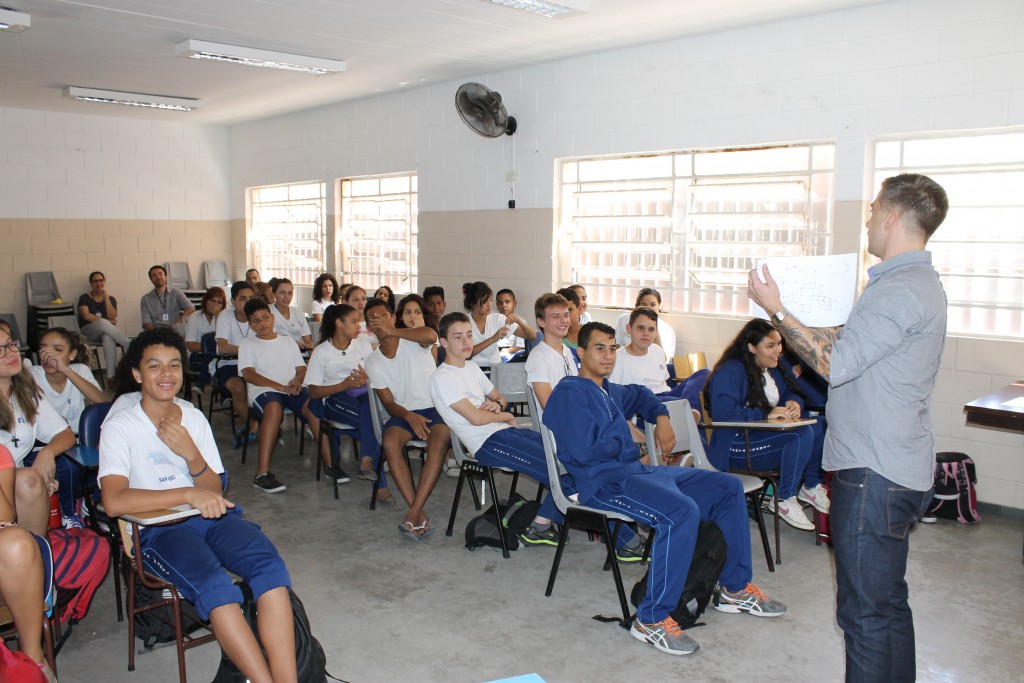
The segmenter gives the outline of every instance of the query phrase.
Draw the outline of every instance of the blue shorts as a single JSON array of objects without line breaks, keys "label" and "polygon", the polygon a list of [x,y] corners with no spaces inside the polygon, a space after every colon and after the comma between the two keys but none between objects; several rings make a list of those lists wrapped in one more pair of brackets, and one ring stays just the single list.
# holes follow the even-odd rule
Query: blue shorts
[{"label": "blue shorts", "polygon": [[[404,418],[396,417],[391,417],[384,425],[381,435],[391,428],[399,428],[404,430],[413,436],[413,438],[417,438],[415,433],[408,422]],[[431,423],[430,427],[435,424],[445,424],[443,420],[435,408],[431,407],[410,411],[425,418]]]},{"label": "blue shorts", "polygon": [[256,524],[243,519],[241,507],[235,507],[218,519],[209,519],[193,516],[175,524],[145,528],[141,535],[142,557],[147,570],[173,584],[185,598],[194,603],[200,618],[207,620],[211,611],[223,605],[242,602],[242,593],[227,572],[235,573],[249,584],[256,599],[276,587],[291,587],[290,576],[277,550]]},{"label": "blue shorts", "polygon": [[218,364],[216,371],[216,376],[221,386],[226,389],[228,380],[235,378],[242,379],[238,371],[238,364],[232,364],[228,365]]},{"label": "blue shorts", "polygon": [[262,419],[266,406],[272,403],[276,403],[280,404],[302,419],[302,412],[306,405],[310,399],[310,392],[308,387],[303,387],[299,394],[293,395],[275,391],[268,391],[261,394],[252,402],[251,407],[255,414],[255,419]]}]

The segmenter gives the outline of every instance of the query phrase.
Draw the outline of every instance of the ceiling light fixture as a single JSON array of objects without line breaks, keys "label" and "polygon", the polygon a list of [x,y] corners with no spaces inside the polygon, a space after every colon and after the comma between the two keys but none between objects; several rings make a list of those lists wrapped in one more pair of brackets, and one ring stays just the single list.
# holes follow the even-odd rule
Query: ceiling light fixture
[{"label": "ceiling light fixture", "polygon": [[190,39],[178,43],[175,47],[175,55],[185,57],[233,63],[243,65],[277,69],[320,75],[347,71],[347,64],[343,61],[319,58],[253,48],[228,45]]},{"label": "ceiling light fixture", "polygon": [[31,14],[19,12],[9,8],[0,8],[0,30],[12,32],[22,32],[31,28]]},{"label": "ceiling light fixture", "polygon": [[562,18],[578,14],[589,12],[590,8],[588,0],[561,0],[561,2],[554,2],[547,0],[483,0],[491,3],[551,18]]},{"label": "ceiling light fixture", "polygon": [[64,89],[64,96],[70,99],[81,101],[104,103],[176,111],[191,111],[200,107],[198,100],[192,99],[105,90],[69,86]]}]

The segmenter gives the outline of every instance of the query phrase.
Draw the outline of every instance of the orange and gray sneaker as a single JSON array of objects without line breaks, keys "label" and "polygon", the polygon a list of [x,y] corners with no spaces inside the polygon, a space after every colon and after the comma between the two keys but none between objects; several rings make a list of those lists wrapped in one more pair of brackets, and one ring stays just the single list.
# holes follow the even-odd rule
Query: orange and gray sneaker
[{"label": "orange and gray sneaker", "polygon": [[734,613],[747,612],[755,616],[764,617],[778,617],[786,613],[787,607],[780,602],[769,599],[755,584],[749,583],[742,591],[731,592],[722,587],[718,599],[714,604],[716,610],[728,613]]},{"label": "orange and gray sneaker", "polygon": [[691,654],[700,649],[698,643],[684,633],[682,629],[670,615],[661,621],[654,624],[645,624],[634,618],[630,631],[631,635],[638,640],[650,643],[657,649],[668,654],[678,656]]}]

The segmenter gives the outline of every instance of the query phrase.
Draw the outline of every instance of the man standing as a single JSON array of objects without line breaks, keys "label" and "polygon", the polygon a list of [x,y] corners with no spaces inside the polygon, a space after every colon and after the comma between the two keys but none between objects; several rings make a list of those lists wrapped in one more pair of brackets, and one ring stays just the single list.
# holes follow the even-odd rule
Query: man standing
[{"label": "man standing", "polygon": [[790,347],[814,370],[829,380],[828,428],[823,467],[834,472],[831,511],[837,580],[837,619],[846,641],[846,680],[850,682],[899,682],[916,680],[914,629],[905,576],[908,553],[907,534],[931,499],[934,459],[929,400],[938,370],[946,330],[946,297],[925,245],[949,211],[945,190],[927,176],[906,174],[885,179],[867,220],[868,252],[883,261],[869,269],[869,279],[844,328],[807,328],[784,309],[777,285],[765,268],[763,283],[755,270],[749,271],[748,294],[769,314]]},{"label": "man standing", "polygon": [[149,278],[154,286],[154,290],[142,296],[140,303],[142,326],[144,330],[150,330],[157,326],[174,326],[181,322],[195,311],[195,307],[181,291],[167,286],[167,273],[163,266],[155,265],[149,269]]}]

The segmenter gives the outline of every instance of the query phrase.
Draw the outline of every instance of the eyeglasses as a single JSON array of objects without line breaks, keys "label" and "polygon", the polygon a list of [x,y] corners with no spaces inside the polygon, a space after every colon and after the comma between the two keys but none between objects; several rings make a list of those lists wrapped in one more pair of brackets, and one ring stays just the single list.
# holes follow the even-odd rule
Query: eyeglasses
[{"label": "eyeglasses", "polygon": [[6,344],[0,346],[0,358],[4,358],[10,353],[20,353],[20,342],[15,340],[11,340]]}]

